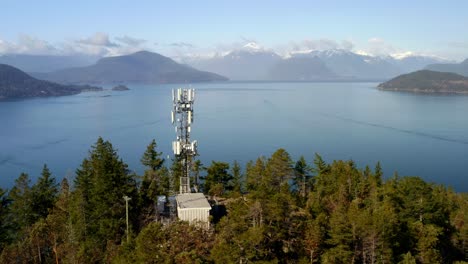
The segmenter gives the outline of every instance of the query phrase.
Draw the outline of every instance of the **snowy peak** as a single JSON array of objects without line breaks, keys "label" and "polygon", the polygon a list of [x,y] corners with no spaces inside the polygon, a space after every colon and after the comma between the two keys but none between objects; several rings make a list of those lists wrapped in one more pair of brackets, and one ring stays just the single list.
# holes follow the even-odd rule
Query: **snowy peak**
[{"label": "snowy peak", "polygon": [[244,50],[253,51],[257,52],[260,51],[264,51],[264,48],[257,43],[255,42],[250,42],[246,44],[241,48]]},{"label": "snowy peak", "polygon": [[290,52],[286,57],[308,56],[314,57],[316,56],[320,58],[328,58],[337,56],[352,55],[357,55],[352,52],[348,50],[340,49],[329,49],[327,50],[302,50]]}]

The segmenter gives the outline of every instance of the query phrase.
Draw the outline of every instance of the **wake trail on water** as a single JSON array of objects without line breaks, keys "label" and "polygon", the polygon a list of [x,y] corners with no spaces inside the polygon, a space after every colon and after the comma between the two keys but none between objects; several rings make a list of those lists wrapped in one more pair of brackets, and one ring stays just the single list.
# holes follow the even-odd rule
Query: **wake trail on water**
[{"label": "wake trail on water", "polygon": [[[310,111],[316,113],[324,117],[341,120],[344,121],[360,125],[372,127],[380,128],[401,133],[409,134],[421,137],[448,142],[466,145],[468,145],[468,141],[442,136],[434,134],[427,133],[415,130],[404,129],[377,123],[367,122],[335,115],[322,112],[314,111]],[[264,98],[263,102],[266,106],[278,112],[282,112],[281,111],[280,107],[269,100],[265,99]],[[302,122],[298,119],[293,117],[288,117],[288,119],[299,123]]]},{"label": "wake trail on water", "polygon": [[404,133],[432,139],[449,142],[461,144],[468,145],[468,141],[461,140],[428,133],[422,132],[415,130],[411,130],[394,127],[381,124],[362,121],[353,119],[325,113],[317,112],[318,113],[323,116],[349,122],[356,124],[373,127],[381,128],[402,133]]}]

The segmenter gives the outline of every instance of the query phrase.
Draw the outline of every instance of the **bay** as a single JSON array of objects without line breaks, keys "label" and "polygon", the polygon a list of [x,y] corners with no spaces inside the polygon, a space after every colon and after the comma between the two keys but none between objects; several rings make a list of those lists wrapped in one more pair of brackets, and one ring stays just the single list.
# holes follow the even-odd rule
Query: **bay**
[{"label": "bay", "polygon": [[[387,178],[396,171],[401,175],[419,176],[428,181],[448,185],[459,191],[468,191],[468,96],[450,96],[426,95],[380,91],[376,89],[377,83],[252,82],[226,82],[222,83],[203,83],[191,85],[196,89],[195,118],[192,128],[192,138],[199,141],[200,158],[206,166],[213,160],[231,162],[238,159],[244,167],[247,161],[262,155],[267,157],[279,148],[285,148],[295,160],[302,154],[311,163],[316,152],[326,160],[353,159],[361,169],[366,165],[373,167],[380,160]],[[73,96],[0,102],[0,186],[9,188],[21,172],[28,172],[34,181],[40,173],[42,167],[45,162],[57,178],[73,177],[75,171],[99,136],[111,141],[121,158],[128,163],[131,170],[141,174],[143,169],[139,161],[146,147],[153,138],[157,140],[159,151],[172,158],[171,143],[175,138],[174,129],[170,121],[171,99],[171,89],[182,86],[174,84],[161,85],[127,85],[132,90],[123,92],[111,91],[85,93]]]}]

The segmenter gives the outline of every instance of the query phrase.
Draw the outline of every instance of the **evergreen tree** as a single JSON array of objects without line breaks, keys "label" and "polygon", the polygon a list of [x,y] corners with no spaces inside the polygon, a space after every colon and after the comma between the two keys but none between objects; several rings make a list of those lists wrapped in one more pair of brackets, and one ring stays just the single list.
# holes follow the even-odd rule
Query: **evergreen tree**
[{"label": "evergreen tree", "polygon": [[383,172],[380,162],[381,161],[377,162],[376,166],[375,167],[374,176],[379,187],[382,183],[382,180]]},{"label": "evergreen tree", "polygon": [[265,160],[263,157],[259,157],[256,161],[254,165],[252,161],[248,162],[246,166],[246,185],[247,191],[251,192],[260,189],[264,181],[265,173]]},{"label": "evergreen tree", "polygon": [[160,170],[164,163],[164,159],[162,157],[161,159],[162,152],[157,152],[156,147],[157,149],[157,144],[154,138],[148,146],[141,159],[141,163],[148,168],[154,171]]},{"label": "evergreen tree", "polygon": [[200,192],[200,183],[201,173],[204,169],[203,165],[200,160],[196,160],[193,164],[192,171],[193,175],[191,179],[191,182],[194,187],[195,191],[196,192]]},{"label": "evergreen tree", "polygon": [[224,162],[220,162],[212,161],[212,164],[207,169],[207,175],[205,179],[204,185],[204,189],[205,193],[207,193],[211,195],[218,196],[223,194],[227,191],[231,191],[233,188],[232,184],[233,176],[229,172],[229,164]]},{"label": "evergreen tree", "polygon": [[170,190],[169,173],[166,167],[164,167],[164,159],[160,158],[162,153],[156,150],[157,145],[154,138],[151,143],[148,145],[146,150],[141,159],[142,164],[146,166],[147,168],[144,173],[140,188],[140,200],[142,217],[141,222],[146,223],[155,220],[160,212],[156,212],[158,196],[165,195],[165,196],[169,195]]},{"label": "evergreen tree", "polygon": [[15,180],[15,184],[13,188],[9,192],[8,198],[11,202],[9,213],[10,213],[9,218],[12,223],[14,232],[14,237],[15,239],[21,236],[21,231],[29,226],[33,224],[36,219],[32,206],[32,198],[29,175],[25,173],[21,173],[19,177]]},{"label": "evergreen tree", "polygon": [[[102,254],[108,241],[114,241],[114,243],[119,243],[125,232],[125,203],[122,197],[126,195],[135,199],[136,197],[136,183],[133,175],[129,173],[127,166],[118,156],[111,143],[99,138],[89,154],[88,158],[84,160],[81,166],[78,170],[75,182],[76,190],[75,210],[79,211],[72,214],[75,224],[83,227],[79,239],[84,240],[83,246],[83,250],[88,258],[86,261],[93,262],[99,260],[104,256]],[[138,209],[130,203],[130,212]],[[135,214],[130,213],[130,216],[134,223],[136,219]]]},{"label": "evergreen tree", "polygon": [[55,203],[58,193],[58,185],[55,179],[51,174],[46,164],[44,164],[43,169],[41,175],[38,179],[37,183],[32,187],[32,208],[35,215],[39,218],[45,218]]},{"label": "evergreen tree", "polygon": [[179,193],[180,185],[180,178],[182,177],[183,173],[183,168],[179,157],[175,156],[172,162],[170,170],[170,185],[172,186],[170,192],[177,193]]},{"label": "evergreen tree", "polygon": [[309,182],[310,182],[309,168],[304,157],[305,156],[301,156],[299,160],[296,163],[294,169],[294,180],[293,178],[294,189],[299,193],[301,197],[305,197],[307,192],[310,191],[310,186]]},{"label": "evergreen tree", "polygon": [[7,195],[7,191],[0,188],[0,252],[1,252],[3,248],[11,242],[10,237],[11,227],[7,217],[9,208],[9,201]]},{"label": "evergreen tree", "polygon": [[231,171],[232,177],[232,191],[237,195],[243,194],[242,193],[242,189],[243,177],[239,163],[236,161],[234,161],[233,166]]},{"label": "evergreen tree", "polygon": [[293,173],[294,173],[292,165],[293,163],[288,152],[283,149],[279,149],[274,152],[268,161],[266,165],[265,174],[265,180],[264,187],[266,187],[269,191],[278,192],[282,190],[289,190],[289,182],[293,177]]}]

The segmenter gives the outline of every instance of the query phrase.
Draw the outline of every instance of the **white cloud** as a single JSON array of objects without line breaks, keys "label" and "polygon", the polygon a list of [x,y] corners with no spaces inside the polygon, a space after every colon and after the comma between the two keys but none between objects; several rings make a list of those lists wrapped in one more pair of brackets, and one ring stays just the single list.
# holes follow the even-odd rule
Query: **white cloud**
[{"label": "white cloud", "polygon": [[25,34],[19,36],[16,42],[11,42],[4,40],[0,39],[0,53],[5,54],[41,54],[48,55],[55,54],[58,52],[56,48],[48,42],[29,35],[23,35]]},{"label": "white cloud", "polygon": [[397,48],[380,38],[375,37],[368,40],[367,49],[366,47],[365,51],[375,56],[384,56],[396,53],[408,52]]},{"label": "white cloud", "polygon": [[114,38],[118,41],[127,45],[135,46],[139,46],[148,41],[144,39],[135,38],[125,35],[121,37],[118,37]]},{"label": "white cloud", "polygon": [[182,42],[173,42],[175,43],[170,43],[169,46],[179,48],[195,48],[195,45],[191,44],[192,43]]},{"label": "white cloud", "polygon": [[68,40],[58,43],[52,44],[44,40],[28,35],[20,35],[16,41],[9,41],[0,39],[0,54],[22,54],[45,55],[82,55],[105,56],[112,56],[123,55],[146,49],[146,40],[131,37],[126,35],[124,36],[115,38],[116,42],[115,43],[107,33],[98,32],[86,38]]},{"label": "white cloud", "polygon": [[118,46],[118,44],[111,42],[109,38],[108,34],[101,32],[96,32],[96,33],[89,37],[82,39],[77,40],[76,42],[82,44],[86,45],[101,46],[110,47],[114,47]]}]

